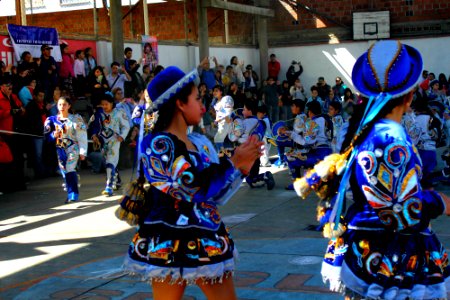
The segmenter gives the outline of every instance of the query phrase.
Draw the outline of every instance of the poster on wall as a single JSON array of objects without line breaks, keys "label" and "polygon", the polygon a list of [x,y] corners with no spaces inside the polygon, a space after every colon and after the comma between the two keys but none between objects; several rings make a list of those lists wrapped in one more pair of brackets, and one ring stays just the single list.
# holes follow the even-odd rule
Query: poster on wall
[{"label": "poster on wall", "polygon": [[159,58],[158,53],[158,47],[157,38],[153,36],[149,36],[143,35],[142,38],[142,66],[147,65],[151,66],[150,67],[150,71],[154,70],[158,63]]},{"label": "poster on wall", "polygon": [[41,56],[41,45],[47,45],[53,48],[51,54],[57,62],[62,60],[59,44],[58,31],[54,28],[50,28],[31,26],[24,26],[11,24],[7,24],[8,33],[9,33],[14,51],[16,60],[19,61],[21,54],[25,51],[29,51],[33,57],[38,58]]}]

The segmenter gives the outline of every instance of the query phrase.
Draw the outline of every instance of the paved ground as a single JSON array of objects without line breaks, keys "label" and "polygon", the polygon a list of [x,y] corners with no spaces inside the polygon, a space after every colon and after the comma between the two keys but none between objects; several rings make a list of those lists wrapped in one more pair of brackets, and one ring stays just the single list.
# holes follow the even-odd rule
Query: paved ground
[{"label": "paved ground", "polygon": [[[151,290],[149,285],[129,276],[118,276],[102,279],[102,275],[119,269],[133,231],[127,224],[116,219],[114,214],[119,196],[107,197],[99,196],[104,184],[104,176],[91,174],[87,169],[81,172],[82,199],[79,203],[67,205],[63,204],[65,197],[60,178],[52,178],[32,181],[27,191],[0,196],[0,299],[151,299]],[[315,224],[315,203],[317,199],[311,196],[305,201],[300,199],[291,191],[285,191],[284,187],[288,182],[288,170],[271,168],[275,173],[277,184],[274,190],[268,192],[265,188],[251,189],[243,184],[235,197],[220,210],[225,221],[229,225],[240,253],[235,280],[239,299],[341,299],[340,295],[328,292],[322,283],[319,272],[322,257],[327,241],[321,237],[320,232],[307,230],[308,225]],[[432,224],[445,245],[450,248],[449,219],[441,217]],[[189,287],[183,299],[206,299],[197,287]],[[130,178],[131,170],[122,171],[122,178]],[[441,185],[437,189],[450,192],[447,186]]]}]

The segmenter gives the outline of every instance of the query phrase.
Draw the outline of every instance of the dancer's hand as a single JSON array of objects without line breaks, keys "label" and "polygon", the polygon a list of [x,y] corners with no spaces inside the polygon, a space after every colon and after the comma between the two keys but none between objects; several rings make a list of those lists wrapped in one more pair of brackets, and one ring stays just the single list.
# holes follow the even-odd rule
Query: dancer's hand
[{"label": "dancer's hand", "polygon": [[257,136],[253,135],[247,141],[236,148],[233,155],[230,159],[233,163],[235,167],[241,171],[244,175],[248,174],[256,159],[263,155],[263,148],[264,142],[260,141]]}]

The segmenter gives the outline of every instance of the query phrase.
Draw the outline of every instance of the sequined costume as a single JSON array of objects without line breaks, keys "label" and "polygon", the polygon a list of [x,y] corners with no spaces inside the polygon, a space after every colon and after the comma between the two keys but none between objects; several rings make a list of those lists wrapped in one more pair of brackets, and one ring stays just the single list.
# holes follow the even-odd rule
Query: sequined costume
[{"label": "sequined costume", "polygon": [[217,149],[220,149],[223,145],[225,138],[230,130],[231,124],[228,120],[233,112],[234,102],[232,96],[225,96],[218,101],[212,104],[216,112],[216,116],[215,123],[217,124],[218,128],[217,132],[214,138],[214,142],[217,146]]},{"label": "sequined costume", "polygon": [[303,147],[303,148],[293,151],[287,154],[287,162],[293,178],[297,178],[300,177],[300,167],[310,168],[316,163],[331,153],[330,141],[326,133],[325,119],[322,115],[318,115],[306,120],[304,130],[302,134],[295,133],[295,131],[291,133],[291,139],[297,144]]},{"label": "sequined costume", "polygon": [[343,285],[362,296],[371,299],[435,299],[448,297],[445,285],[449,283],[448,276],[448,257],[444,247],[439,241],[431,229],[429,221],[444,213],[445,205],[440,195],[434,191],[422,189],[420,183],[422,163],[416,149],[400,124],[387,119],[382,119],[376,123],[367,137],[360,146],[353,167],[349,188],[345,196],[348,204],[353,203],[348,209],[342,222],[348,228],[342,236],[334,238],[330,241],[322,268],[322,274],[325,280],[329,280],[333,289],[338,290]]},{"label": "sequined costume", "polygon": [[86,156],[88,147],[87,142],[87,137],[86,126],[81,116],[77,115],[69,114],[67,118],[63,118],[58,115],[49,117],[46,120],[44,124],[44,134],[47,141],[51,141],[56,143],[57,155],[60,169],[65,182],[65,186],[68,194],[67,199],[69,201],[75,201],[79,199],[78,182],[78,177],[76,172],[76,168],[78,163],[79,155]]},{"label": "sequined costume", "polygon": [[242,181],[241,173],[235,169],[228,157],[219,158],[212,144],[205,136],[195,133],[188,136],[198,151],[187,150],[186,145],[175,136],[167,132],[150,133],[143,138],[141,145],[141,160],[144,173],[151,186],[149,193],[151,209],[140,224],[137,232],[130,245],[128,254],[124,263],[124,270],[142,275],[146,279],[164,280],[169,274],[173,281],[180,279],[191,285],[198,279],[219,279],[233,271],[235,250],[233,241],[220,217],[217,206],[225,204],[238,189]]},{"label": "sequined costume", "polygon": [[[275,140],[277,148],[278,155],[281,162],[286,162],[285,150],[287,147],[290,148],[292,153],[295,151],[305,152],[303,147],[295,143],[292,136],[301,136],[305,130],[305,124],[307,120],[307,117],[305,113],[301,113],[295,116],[292,130],[288,130],[286,135],[282,134],[279,132],[274,132],[275,137],[276,135],[276,140]],[[288,135],[291,131],[291,136]],[[285,121],[280,121],[283,122]]]},{"label": "sequined costume", "polygon": [[123,110],[114,108],[110,113],[105,113],[102,108],[98,108],[95,114],[91,118],[90,123],[89,121],[90,132],[92,136],[97,136],[101,145],[101,151],[105,161],[107,177],[106,187],[105,191],[111,194],[113,189],[116,189],[117,179],[116,170],[119,159],[120,142],[117,138],[121,137],[124,141],[130,129],[130,123],[126,114]]},{"label": "sequined costume", "polygon": [[[251,136],[256,135],[260,141],[263,141],[266,129],[265,124],[262,120],[260,120],[255,116],[249,116],[245,118],[237,118],[233,121],[230,132],[228,135],[229,140],[239,145],[247,141]],[[247,177],[246,176],[246,181],[250,187],[255,187],[259,185],[266,185],[269,190],[273,189],[275,183],[272,175],[270,171],[265,171],[267,172],[259,174],[260,168],[260,159],[258,158],[254,163]]]}]

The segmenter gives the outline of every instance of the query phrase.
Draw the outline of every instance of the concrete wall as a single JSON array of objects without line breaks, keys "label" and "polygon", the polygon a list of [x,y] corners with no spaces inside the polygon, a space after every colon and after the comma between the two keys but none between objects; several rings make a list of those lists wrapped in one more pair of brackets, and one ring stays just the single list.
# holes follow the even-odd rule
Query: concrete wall
[{"label": "concrete wall", "polygon": [[[329,85],[334,85],[335,76],[340,76],[349,87],[353,88],[351,81],[351,73],[354,62],[371,45],[370,40],[360,42],[351,42],[335,44],[326,44],[292,47],[277,47],[269,49],[269,54],[274,52],[281,64],[280,79],[285,79],[285,74],[292,60],[301,60],[304,70],[301,79],[305,87],[309,90],[309,87],[316,83],[317,77],[324,76]],[[441,37],[437,38],[406,39],[401,41],[418,49],[423,56],[424,68],[436,74],[443,73],[448,77],[450,73],[450,57],[447,53],[450,45],[450,37]],[[191,70],[199,64],[199,51],[197,46],[190,46],[159,45],[160,64],[164,66],[176,65],[185,71]],[[227,66],[232,56],[236,56],[246,64],[252,64],[255,70],[259,72],[259,50],[255,48],[211,47],[209,56],[216,56],[220,64]],[[98,42],[99,63],[109,66],[112,58],[110,42]],[[133,49],[133,55],[136,59],[141,52],[140,44],[125,44]]]}]

